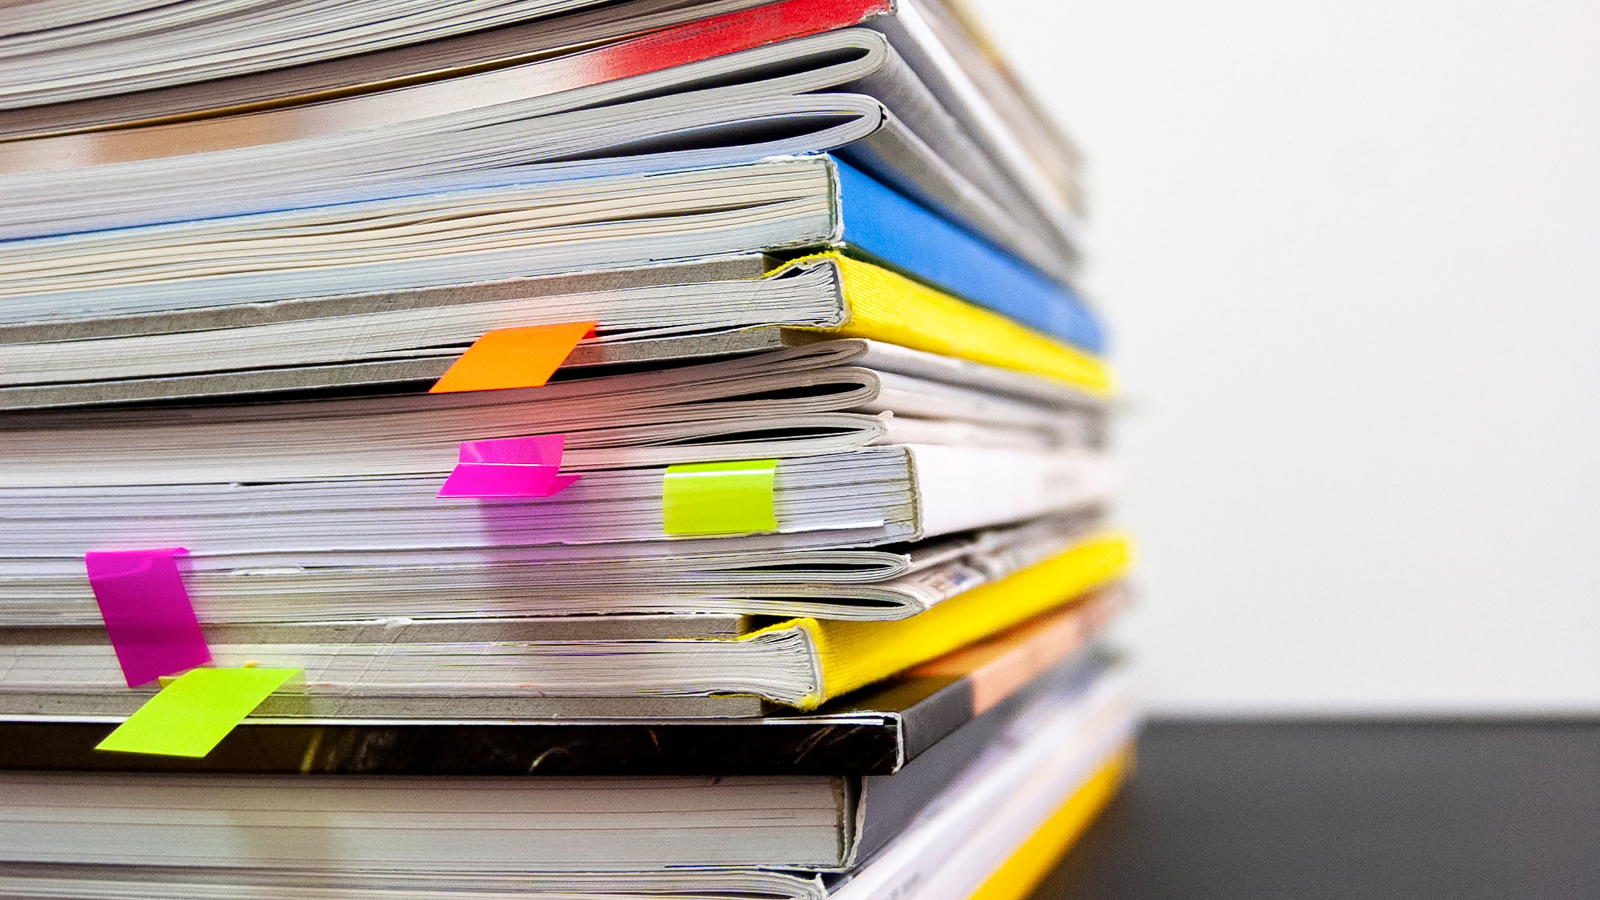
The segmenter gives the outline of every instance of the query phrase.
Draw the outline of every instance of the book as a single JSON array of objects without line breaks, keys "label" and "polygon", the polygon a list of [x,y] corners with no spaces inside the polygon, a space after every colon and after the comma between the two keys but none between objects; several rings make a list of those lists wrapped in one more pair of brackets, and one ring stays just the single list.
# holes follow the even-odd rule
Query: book
[{"label": "book", "polygon": [[[584,872],[418,876],[390,875],[305,876],[290,872],[236,869],[221,873],[213,870],[123,866],[10,864],[0,871],[0,890],[22,899],[85,896],[156,900],[203,891],[205,896],[238,897],[288,889],[307,900],[394,900],[438,896],[441,890],[453,897],[499,900],[505,896],[565,898],[576,888],[595,900],[668,900],[688,893],[711,900],[746,900],[753,895],[778,900],[821,900],[833,896],[849,899],[850,883],[841,876],[784,871],[699,869],[693,872]],[[1101,761],[1098,769],[1062,803],[1057,812],[1019,847],[999,848],[998,869],[971,895],[984,900],[1020,900],[1102,809],[1131,770],[1132,747],[1124,747]],[[927,856],[902,866],[885,857],[857,865],[858,883],[894,883],[909,899],[951,883],[969,888],[971,869],[952,871]],[[923,817],[909,825],[906,840],[929,842],[972,833],[972,823],[953,814]],[[1005,828],[1013,823],[1008,809],[985,823]]]},{"label": "book", "polygon": [[623,268],[723,254],[841,248],[884,263],[1093,353],[1105,344],[1098,322],[1075,292],[828,155],[763,161],[733,166],[501,184],[489,187],[0,242],[0,325],[8,326],[344,295],[359,291],[398,291],[593,269]]},{"label": "book", "polygon": [[[537,715],[542,703],[552,698],[656,698],[740,695],[807,710],[1013,626],[1119,580],[1127,569],[1130,547],[1125,536],[1104,534],[1088,537],[1066,551],[993,582],[971,588],[909,618],[887,621],[791,619],[733,638],[524,641],[331,643],[211,645],[212,659],[225,666],[252,664],[304,671],[304,692],[283,691],[262,710],[292,715],[438,717],[450,709],[463,716]],[[107,644],[25,643],[27,635],[10,632],[0,652],[0,710],[9,713],[130,713],[149,698],[150,690],[129,689],[114,653]]]},{"label": "book", "polygon": [[[524,436],[532,432],[566,435],[562,460],[576,470],[748,458],[758,451],[800,456],[896,441],[1028,449],[1098,446],[1107,404],[1100,396],[1053,381],[860,339],[817,341],[690,365],[588,371],[534,388],[465,392],[270,397],[239,404],[226,397],[203,403],[11,414],[6,417],[7,463],[0,484],[13,487],[130,484],[170,484],[448,473],[457,462],[459,442]],[[194,459],[183,447],[206,446],[205,459]]]},{"label": "book", "polygon": [[[364,388],[438,380],[473,340],[494,329],[598,321],[595,337],[582,340],[561,368],[568,377],[601,366],[636,365],[768,351],[836,337],[861,338],[1040,376],[1082,393],[1084,405],[1095,405],[1113,389],[1111,372],[1103,360],[888,269],[832,252],[770,266],[752,257],[426,289],[133,316],[116,316],[0,328],[0,408],[32,408],[327,388]],[[985,384],[981,370],[966,367],[965,378]]]},{"label": "book", "polygon": [[[0,476],[0,494],[17,529],[0,560],[0,622],[36,626],[85,626],[98,620],[80,558],[88,550],[180,542],[189,549],[185,574],[210,622],[346,621],[394,616],[509,616],[622,612],[729,611],[850,617],[907,615],[1020,559],[1036,560],[1070,536],[1070,519],[1011,527],[1006,521],[1090,510],[1105,500],[1115,476],[1100,451],[1096,400],[1043,379],[860,341],[834,341],[720,362],[564,381],[533,390],[13,415],[7,421],[8,466]],[[693,538],[664,531],[664,469],[640,467],[754,457],[775,459],[774,513],[778,534]],[[530,421],[567,435],[562,467],[586,475],[568,491],[536,503],[435,497],[457,459],[459,442],[526,435]],[[867,550],[864,545],[916,541],[992,526],[982,538],[920,545],[915,557]],[[944,443],[876,446],[885,440]],[[383,529],[364,526],[381,514]]]},{"label": "book", "polygon": [[1127,742],[1134,722],[1124,679],[1102,671],[1067,679],[1026,703],[980,718],[895,775],[864,779],[790,776],[601,779],[572,777],[518,778],[155,775],[0,772],[0,859],[11,864],[204,868],[223,881],[237,869],[348,877],[378,870],[388,877],[474,872],[485,876],[632,870],[657,873],[686,866],[846,872],[886,847],[856,878],[861,878],[896,850],[891,842],[922,809],[960,803],[964,814],[942,820],[982,821],[1029,785],[1047,783],[1046,802],[1051,809]]},{"label": "book", "polygon": [[[0,718],[0,770],[248,773],[262,775],[565,776],[680,775],[888,775],[896,773],[976,718],[1039,692],[1046,671],[1088,666],[1101,657],[1090,649],[1126,601],[1126,591],[1113,584],[1071,605],[1049,612],[808,713],[766,710],[762,717],[596,717],[593,713],[567,718],[462,719],[332,719],[255,715],[246,719],[209,754],[199,758],[94,752],[118,718],[75,713]],[[628,622],[610,634],[625,636]]]},{"label": "book", "polygon": [[[1040,523],[954,542],[918,555],[912,575],[856,589],[782,583],[722,593],[713,586],[671,584],[661,572],[638,584],[595,589],[513,587],[485,577],[483,589],[419,577],[413,568],[389,572],[386,579],[363,578],[357,591],[318,593],[326,580],[293,584],[293,590],[251,585],[263,576],[249,573],[221,592],[210,583],[191,578],[203,639],[223,659],[333,657],[327,665],[347,667],[365,655],[408,657],[365,666],[364,675],[383,681],[391,662],[435,668],[445,677],[450,667],[470,665],[472,652],[492,653],[540,685],[539,657],[583,646],[599,653],[616,642],[667,641],[674,654],[686,649],[685,641],[735,638],[755,632],[781,615],[868,621],[904,619],[1064,552],[1092,534],[1092,520]],[[15,682],[0,678],[0,710],[29,713],[126,711],[142,698],[107,683],[102,697],[38,682],[41,670],[113,673],[104,624],[69,626],[74,606],[31,591],[17,591],[24,601],[5,611],[0,660],[17,669]],[[312,705],[319,714],[350,707],[369,715],[388,708],[398,715],[625,715],[748,715],[765,708],[757,697],[669,698],[634,696],[565,698],[558,692],[517,690],[514,696],[411,696],[390,686],[390,695],[341,703],[320,696]],[[287,697],[264,706],[304,715],[314,712],[302,699]],[[99,617],[92,600],[77,603],[79,622]],[[471,679],[454,679],[459,691],[471,691]],[[658,615],[628,614],[642,609]]]},{"label": "book", "polygon": [[[300,565],[335,564],[402,552],[441,558],[515,549],[525,562],[553,559],[615,560],[689,553],[862,546],[948,534],[1098,505],[1106,501],[1115,476],[1104,456],[1094,451],[1060,452],[960,445],[905,444],[775,458],[774,529],[726,537],[668,533],[663,519],[666,465],[590,471],[574,486],[536,505],[497,498],[440,498],[438,476],[332,477],[303,482],[0,488],[9,523],[18,530],[8,544],[10,560],[55,561],[56,571],[89,550],[180,544],[209,555],[297,560]],[[774,459],[745,453],[734,458]],[[370,526],[381,514],[383,529]]]},{"label": "book", "polygon": [[[392,639],[399,628],[451,636],[502,622],[528,635],[547,630],[583,640],[601,635],[608,622],[653,629],[655,637],[695,637],[714,626],[729,636],[755,630],[748,623],[771,616],[877,620],[903,618],[1061,551],[1097,528],[1098,512],[1085,512],[878,548],[707,555],[636,559],[529,562],[495,550],[475,561],[379,558],[364,565],[273,565],[273,561],[223,557],[187,557],[181,576],[207,632],[219,638],[284,625],[280,630],[377,631]],[[62,643],[103,644],[102,615],[77,564],[41,565],[13,560],[0,582],[0,626],[32,629]]]}]

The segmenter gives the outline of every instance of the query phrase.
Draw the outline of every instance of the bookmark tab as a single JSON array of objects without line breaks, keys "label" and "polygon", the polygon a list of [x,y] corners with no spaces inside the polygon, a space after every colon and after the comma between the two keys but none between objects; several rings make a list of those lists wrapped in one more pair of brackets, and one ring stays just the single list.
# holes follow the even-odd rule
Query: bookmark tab
[{"label": "bookmark tab", "polygon": [[193,669],[173,681],[147,702],[97,746],[97,750],[199,758],[205,756],[234,728],[270,695],[301,670],[288,668],[219,668],[204,667]]},{"label": "bookmark tab", "polygon": [[128,551],[92,551],[85,554],[87,574],[108,634],[129,687],[136,687],[154,681],[160,676],[176,674],[210,662],[212,658],[173,557],[188,553],[184,547]]},{"label": "bookmark tab", "polygon": [[675,465],[668,467],[663,484],[663,520],[668,534],[742,534],[777,531],[778,524],[775,513],[774,489],[777,460],[743,461]]},{"label": "bookmark tab", "polygon": [[483,335],[462,355],[430,389],[431,393],[491,390],[543,386],[583,338],[593,335],[598,322],[577,322],[493,330]]},{"label": "bookmark tab", "polygon": [[441,497],[548,497],[560,492],[579,479],[579,475],[562,475],[558,473],[564,447],[564,435],[543,435],[539,436],[461,442],[459,453],[459,462],[437,494]]}]

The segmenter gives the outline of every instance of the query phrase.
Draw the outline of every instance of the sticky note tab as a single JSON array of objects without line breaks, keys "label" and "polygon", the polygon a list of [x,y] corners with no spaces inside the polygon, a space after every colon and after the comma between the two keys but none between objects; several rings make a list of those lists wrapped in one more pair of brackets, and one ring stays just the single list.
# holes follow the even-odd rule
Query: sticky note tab
[{"label": "sticky note tab", "polygon": [[542,435],[527,437],[461,442],[459,462],[440,490],[438,497],[547,497],[561,492],[581,476],[558,474],[564,447],[564,435]]},{"label": "sticky note tab", "polygon": [[668,534],[740,534],[777,531],[774,490],[777,460],[744,461],[676,465],[668,467],[663,484],[663,521]]},{"label": "sticky note tab", "polygon": [[577,322],[494,330],[483,335],[462,355],[430,389],[433,393],[505,389],[543,386],[584,337],[593,335],[598,322]]},{"label": "sticky note tab", "polygon": [[211,656],[174,558],[188,552],[181,547],[148,550],[89,552],[84,556],[88,577],[110,639],[129,687],[134,687],[211,662]]},{"label": "sticky note tab", "polygon": [[97,750],[189,757],[204,757],[235,727],[270,695],[301,670],[288,668],[217,668],[203,667],[190,670],[160,691],[98,745]]}]

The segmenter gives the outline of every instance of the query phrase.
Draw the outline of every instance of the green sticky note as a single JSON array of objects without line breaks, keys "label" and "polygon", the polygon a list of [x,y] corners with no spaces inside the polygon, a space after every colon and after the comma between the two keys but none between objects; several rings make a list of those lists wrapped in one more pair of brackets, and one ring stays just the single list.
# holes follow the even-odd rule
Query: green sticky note
[{"label": "green sticky note", "polygon": [[204,757],[235,727],[271,694],[301,670],[286,668],[235,668],[201,667],[188,671],[163,688],[95,748],[101,750],[187,757]]},{"label": "green sticky note", "polygon": [[665,531],[670,534],[741,534],[776,531],[778,526],[775,512],[774,491],[777,460],[744,461],[674,465],[667,469],[663,485],[663,516]]}]

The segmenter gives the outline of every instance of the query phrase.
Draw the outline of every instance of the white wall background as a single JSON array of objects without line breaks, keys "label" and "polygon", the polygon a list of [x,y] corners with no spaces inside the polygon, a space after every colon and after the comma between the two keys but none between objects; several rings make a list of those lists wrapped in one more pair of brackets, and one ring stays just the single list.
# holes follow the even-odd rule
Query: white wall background
[{"label": "white wall background", "polygon": [[1110,317],[1130,407],[1119,436],[1131,479],[1122,515],[1142,536],[1144,602],[1127,626],[1152,708],[1166,713],[1600,712],[1600,3],[1547,0],[1176,1],[971,0],[1000,45],[1085,150],[1093,205],[1088,286]]}]

